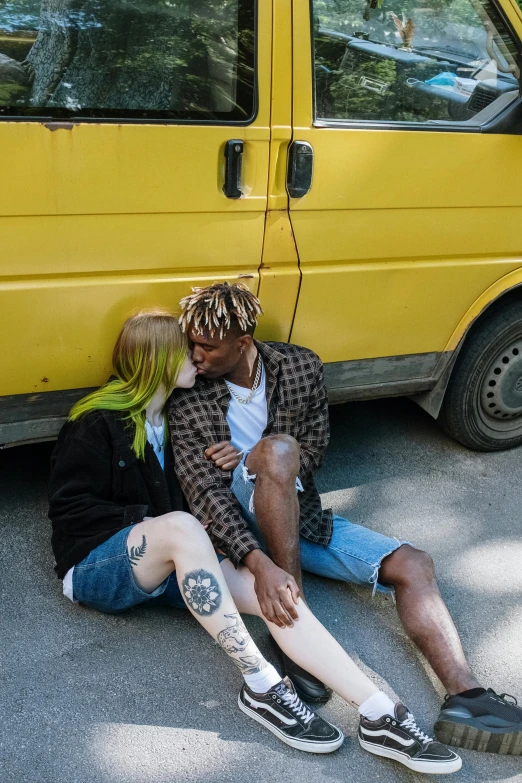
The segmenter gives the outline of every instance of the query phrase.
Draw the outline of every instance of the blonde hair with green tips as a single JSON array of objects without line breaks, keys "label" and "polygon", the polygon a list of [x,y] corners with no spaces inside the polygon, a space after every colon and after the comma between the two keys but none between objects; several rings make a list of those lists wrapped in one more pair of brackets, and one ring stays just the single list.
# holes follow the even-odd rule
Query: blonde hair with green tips
[{"label": "blonde hair with green tips", "polygon": [[86,414],[96,410],[118,411],[127,414],[126,419],[135,429],[132,447],[137,457],[143,460],[147,441],[145,422],[145,409],[160,386],[164,386],[167,397],[174,391],[177,378],[186,358],[188,349],[187,340],[180,327],[178,320],[167,310],[160,307],[143,310],[127,319],[117,339],[112,356],[113,370],[116,378],[80,400],[71,409],[69,420],[74,421]]}]

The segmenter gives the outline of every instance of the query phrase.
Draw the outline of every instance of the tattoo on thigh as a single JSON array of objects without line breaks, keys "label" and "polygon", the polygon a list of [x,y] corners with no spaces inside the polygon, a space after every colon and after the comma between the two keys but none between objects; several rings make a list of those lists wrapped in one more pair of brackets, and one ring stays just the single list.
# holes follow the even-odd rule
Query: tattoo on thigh
[{"label": "tattoo on thigh", "polygon": [[197,614],[203,617],[211,615],[215,613],[221,604],[222,598],[221,589],[215,576],[204,570],[200,569],[186,573],[182,581],[182,593],[185,601],[189,607]]},{"label": "tattoo on thigh", "polygon": [[[224,616],[234,621],[231,625],[219,632],[217,639],[218,643],[226,653],[230,654],[235,653],[240,653],[246,650],[251,641],[251,637],[238,613]],[[238,658],[232,658],[243,674],[251,674],[256,673],[265,668],[268,664],[260,654],[240,656]]]},{"label": "tattoo on thigh", "polygon": [[145,534],[142,537],[142,542],[140,546],[132,546],[129,551],[128,554],[132,567],[135,567],[138,563],[140,559],[144,556],[147,547]]}]

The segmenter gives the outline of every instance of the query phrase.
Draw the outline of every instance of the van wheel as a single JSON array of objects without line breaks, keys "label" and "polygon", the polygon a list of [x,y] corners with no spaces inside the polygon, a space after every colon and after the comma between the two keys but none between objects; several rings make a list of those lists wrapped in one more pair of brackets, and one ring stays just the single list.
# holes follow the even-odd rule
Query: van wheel
[{"label": "van wheel", "polygon": [[459,442],[472,449],[483,451],[505,450],[522,444],[522,302],[512,302],[486,317],[474,327],[459,355],[446,392],[439,420],[446,431]]}]

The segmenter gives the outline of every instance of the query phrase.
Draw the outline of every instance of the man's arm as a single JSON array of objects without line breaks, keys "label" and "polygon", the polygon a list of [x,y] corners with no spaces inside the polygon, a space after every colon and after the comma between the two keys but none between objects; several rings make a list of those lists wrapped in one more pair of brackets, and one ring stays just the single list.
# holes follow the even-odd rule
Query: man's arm
[{"label": "man's arm", "polygon": [[176,473],[182,489],[192,512],[203,524],[209,523],[208,530],[215,542],[226,551],[234,565],[238,567],[245,556],[255,549],[259,549],[259,544],[251,532],[242,516],[236,500],[230,488],[230,472],[220,469],[213,460],[206,459],[205,452],[216,440],[214,432],[201,415],[187,417],[184,411],[170,403],[168,414]]},{"label": "man's arm", "polygon": [[313,474],[322,464],[330,439],[328,401],[327,391],[324,381],[323,366],[319,358],[313,355],[316,372],[315,381],[310,393],[308,405],[304,419],[301,424],[297,438],[301,448],[300,457],[301,470],[300,477],[303,482]]}]

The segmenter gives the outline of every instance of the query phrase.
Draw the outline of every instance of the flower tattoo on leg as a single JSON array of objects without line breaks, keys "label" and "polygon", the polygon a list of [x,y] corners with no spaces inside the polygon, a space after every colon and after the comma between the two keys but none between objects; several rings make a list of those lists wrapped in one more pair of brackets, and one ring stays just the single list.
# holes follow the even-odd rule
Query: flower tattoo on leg
[{"label": "flower tattoo on leg", "polygon": [[220,607],[222,598],[220,587],[215,577],[209,572],[199,569],[187,573],[184,577],[182,583],[182,593],[185,601],[190,608],[197,614],[201,616],[210,616]]}]

